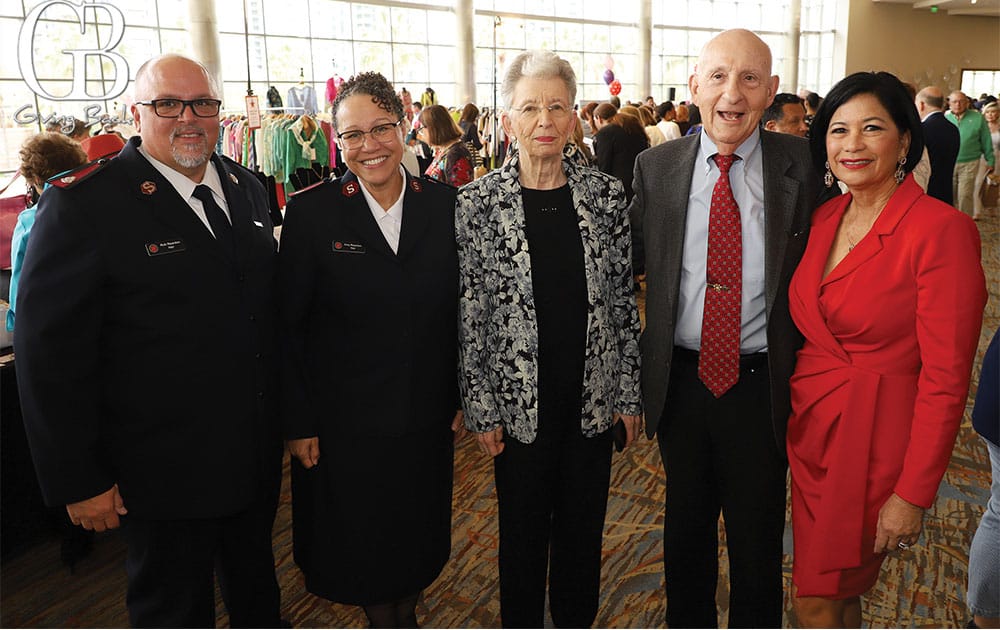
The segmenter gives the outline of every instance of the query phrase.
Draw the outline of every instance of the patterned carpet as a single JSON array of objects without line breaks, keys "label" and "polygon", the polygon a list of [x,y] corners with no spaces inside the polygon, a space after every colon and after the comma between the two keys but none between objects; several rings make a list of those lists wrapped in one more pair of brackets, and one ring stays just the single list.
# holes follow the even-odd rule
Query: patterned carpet
[{"label": "patterned carpet", "polygon": [[[908,555],[887,560],[879,583],[864,601],[864,621],[868,627],[963,627],[968,619],[964,602],[968,546],[988,495],[989,477],[986,449],[971,428],[967,414],[935,506],[927,512],[925,535]],[[644,440],[637,447],[615,457],[605,534],[603,588],[596,627],[663,627],[666,604],[662,589],[662,531],[663,473],[655,443]],[[117,533],[99,535],[94,552],[79,564],[73,576],[60,564],[58,543],[44,542],[4,564],[0,573],[0,624],[4,627],[126,627],[124,549]],[[499,611],[496,561],[497,551],[497,518],[491,466],[469,438],[458,449],[455,464],[454,522],[452,559],[438,580],[427,590],[417,615],[425,627],[499,627]],[[365,619],[358,609],[328,603],[304,592],[301,575],[291,560],[290,507],[287,478],[275,530],[275,550],[285,618],[297,627],[366,627]],[[993,209],[979,223],[991,297],[980,345],[980,356],[1000,319],[1000,215]],[[728,596],[723,578],[717,595],[721,610],[728,610]],[[785,552],[791,551],[790,525],[786,531]],[[790,581],[790,556],[786,554],[785,580]],[[220,602],[219,626],[228,623]]]}]

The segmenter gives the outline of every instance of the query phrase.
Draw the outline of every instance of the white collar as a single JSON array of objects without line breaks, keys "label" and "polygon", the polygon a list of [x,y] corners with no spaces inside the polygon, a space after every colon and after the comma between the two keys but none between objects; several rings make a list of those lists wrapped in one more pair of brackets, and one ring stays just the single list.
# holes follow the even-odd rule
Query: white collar
[{"label": "white collar", "polygon": [[383,209],[376,199],[370,194],[360,177],[358,180],[367,203],[376,221],[379,222],[387,215],[391,217],[396,223],[401,223],[403,208],[403,201],[407,186],[407,177],[405,169],[400,164],[399,169],[403,179],[403,185],[399,196],[395,202],[387,209]]},{"label": "white collar", "polygon": [[[182,173],[152,157],[140,142],[138,150],[156,170],[162,174],[184,200],[189,200],[198,184]],[[219,175],[213,163],[210,159],[201,183],[209,187],[218,198],[225,199],[224,193]]]}]

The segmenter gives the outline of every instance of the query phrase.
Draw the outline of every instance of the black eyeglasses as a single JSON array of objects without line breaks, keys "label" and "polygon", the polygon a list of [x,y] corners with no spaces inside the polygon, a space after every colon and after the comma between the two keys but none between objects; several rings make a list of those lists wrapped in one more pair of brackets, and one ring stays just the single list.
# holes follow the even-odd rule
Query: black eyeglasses
[{"label": "black eyeglasses", "polygon": [[167,98],[147,101],[137,101],[136,104],[152,106],[155,114],[160,117],[169,118],[179,118],[188,106],[196,116],[205,118],[218,116],[222,101],[217,99],[210,99],[206,98],[190,100],[173,99]]},{"label": "black eyeglasses", "polygon": [[353,130],[337,134],[337,138],[345,148],[355,149],[361,147],[364,143],[365,136],[370,134],[376,141],[383,144],[387,144],[393,137],[392,132],[401,124],[402,118],[394,123],[388,123],[375,126],[368,131]]}]

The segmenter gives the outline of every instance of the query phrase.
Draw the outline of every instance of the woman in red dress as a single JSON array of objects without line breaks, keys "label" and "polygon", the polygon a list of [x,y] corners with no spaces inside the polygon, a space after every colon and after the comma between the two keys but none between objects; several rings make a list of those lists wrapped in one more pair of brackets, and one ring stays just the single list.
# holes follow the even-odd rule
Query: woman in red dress
[{"label": "woman in red dress", "polygon": [[805,627],[860,627],[860,597],[875,584],[886,553],[904,552],[919,539],[924,510],[931,505],[949,460],[966,401],[972,363],[980,332],[986,293],[978,231],[969,217],[924,193],[908,173],[919,160],[923,147],[921,127],[913,102],[896,76],[882,72],[852,74],[831,89],[811,127],[811,150],[816,167],[825,170],[828,187],[838,178],[849,191],[821,206],[814,214],[808,246],[790,285],[790,310],[805,339],[791,383],[793,408],[787,440],[792,482],[792,514],[794,538],[793,599],[798,622]]}]

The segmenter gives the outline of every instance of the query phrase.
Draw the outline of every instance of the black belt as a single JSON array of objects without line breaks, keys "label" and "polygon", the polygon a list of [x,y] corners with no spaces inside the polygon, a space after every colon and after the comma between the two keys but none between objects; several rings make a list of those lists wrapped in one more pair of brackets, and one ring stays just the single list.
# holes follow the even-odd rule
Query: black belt
[{"label": "black belt", "polygon": [[[740,368],[754,369],[758,367],[767,366],[767,352],[758,352],[756,353],[744,354],[740,355]],[[675,346],[673,352],[674,362],[691,363],[697,365],[700,354],[699,352],[678,346]]]}]

